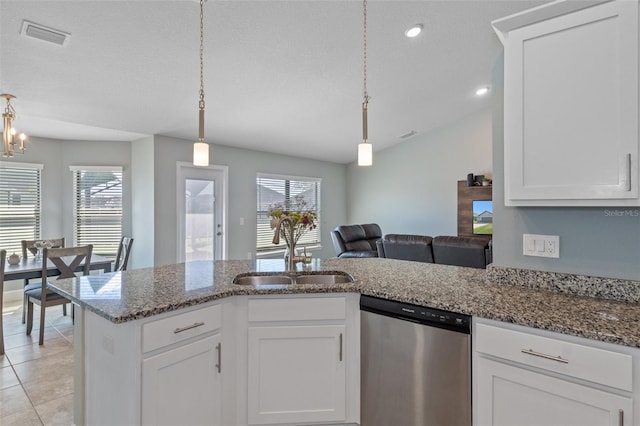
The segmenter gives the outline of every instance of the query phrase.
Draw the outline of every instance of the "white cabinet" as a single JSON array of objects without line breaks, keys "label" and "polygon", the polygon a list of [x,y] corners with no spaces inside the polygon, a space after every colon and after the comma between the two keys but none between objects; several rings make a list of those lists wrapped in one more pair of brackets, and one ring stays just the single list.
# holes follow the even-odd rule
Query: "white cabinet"
[{"label": "white cabinet", "polygon": [[504,44],[504,125],[505,205],[518,206],[640,206],[640,191],[638,118],[638,1],[619,0],[608,2],[556,2],[495,21],[491,23]]},{"label": "white cabinet", "polygon": [[278,424],[296,422],[313,422],[344,421],[346,404],[345,400],[346,386],[345,363],[342,353],[346,327],[339,325],[318,325],[314,326],[293,326],[253,327],[249,328],[248,387],[248,414],[249,424]]},{"label": "white cabinet", "polygon": [[[251,425],[270,424],[313,424],[337,422],[359,422],[359,329],[357,325],[357,295],[306,297],[298,295],[294,297],[249,298],[247,309],[247,423]],[[348,310],[353,311],[348,318]]]},{"label": "white cabinet", "polygon": [[233,404],[235,388],[232,383],[235,378],[232,357],[223,341],[222,314],[224,302],[217,302],[196,308],[190,308],[158,315],[150,318],[116,324],[84,309],[80,316],[84,332],[84,421],[80,420],[77,424],[96,425],[212,425],[233,424],[233,410],[225,415],[223,407]]},{"label": "white cabinet", "polygon": [[209,425],[214,426],[221,425],[221,379],[220,375],[221,339],[220,333],[144,359],[142,365],[142,425]]},{"label": "white cabinet", "polygon": [[479,372],[477,377],[479,390],[477,400],[479,416],[475,425],[514,425],[547,426],[553,425],[562,426],[612,426],[631,425],[632,399],[542,374],[496,361],[480,358],[476,366]]},{"label": "white cabinet", "polygon": [[614,346],[577,338],[570,339],[557,334],[484,320],[474,319],[474,373],[473,387],[474,425],[587,426],[630,426],[634,424],[634,397],[637,401],[638,390],[633,377],[634,364],[638,366],[638,350]]},{"label": "white cabinet", "polygon": [[222,417],[221,389],[222,385],[222,337],[220,331],[223,323],[220,304],[183,313],[145,324],[142,328],[142,338],[144,357],[142,361],[142,425],[221,425]]}]

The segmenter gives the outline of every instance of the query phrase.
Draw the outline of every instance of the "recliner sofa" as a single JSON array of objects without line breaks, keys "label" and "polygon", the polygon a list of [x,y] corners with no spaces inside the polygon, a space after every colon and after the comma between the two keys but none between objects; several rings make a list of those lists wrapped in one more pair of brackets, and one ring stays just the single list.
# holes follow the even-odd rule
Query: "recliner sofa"
[{"label": "recliner sofa", "polygon": [[376,243],[382,236],[381,228],[376,223],[366,224],[344,225],[336,227],[331,233],[332,240],[337,257],[345,258],[350,257],[378,257],[378,253]]},{"label": "recliner sofa", "polygon": [[396,234],[386,234],[377,243],[378,256],[382,257],[405,260],[479,268],[485,268],[492,260],[492,251],[491,240],[483,237],[439,236],[434,237],[418,235]]}]

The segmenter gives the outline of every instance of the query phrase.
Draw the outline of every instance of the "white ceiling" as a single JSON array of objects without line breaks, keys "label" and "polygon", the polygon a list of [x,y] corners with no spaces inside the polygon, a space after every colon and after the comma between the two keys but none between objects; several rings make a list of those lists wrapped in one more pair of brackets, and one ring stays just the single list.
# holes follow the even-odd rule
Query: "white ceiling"
[{"label": "white ceiling", "polygon": [[[0,0],[0,92],[15,94],[16,127],[30,135],[59,139],[98,140],[133,140],[156,133],[190,140],[197,138],[199,18],[199,3],[193,0],[65,1]],[[205,3],[205,48],[206,142],[343,163],[354,161],[361,137],[362,65],[362,2],[349,0],[284,1],[210,0]],[[549,1],[510,0],[368,1],[368,51],[369,139],[376,151],[403,141],[400,136],[414,130],[420,134],[490,105],[490,96],[479,98],[473,94],[477,87],[491,84],[492,69],[502,48],[490,25],[490,21]],[[61,47],[19,35],[24,19],[72,34],[68,45]],[[421,22],[426,29],[417,39],[404,38],[404,29]]]}]

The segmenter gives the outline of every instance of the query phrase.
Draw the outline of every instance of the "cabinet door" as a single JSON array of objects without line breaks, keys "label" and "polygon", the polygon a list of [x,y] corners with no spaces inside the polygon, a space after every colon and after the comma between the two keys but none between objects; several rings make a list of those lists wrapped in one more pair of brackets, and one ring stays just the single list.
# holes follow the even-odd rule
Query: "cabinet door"
[{"label": "cabinet door", "polygon": [[639,205],[638,146],[638,1],[613,1],[510,31],[505,39],[505,103],[504,108],[505,130],[505,204],[510,205],[616,205],[618,199],[620,205]]},{"label": "cabinet door", "polygon": [[344,421],[345,415],[346,386],[344,345],[345,329],[344,325],[320,325],[308,326],[249,327],[248,335],[248,424],[271,424],[340,421]]},{"label": "cabinet door", "polygon": [[474,403],[477,407],[477,417],[473,423],[477,426],[493,425],[516,426],[619,426],[624,425],[631,426],[633,417],[631,399],[521,368],[484,358],[478,356],[477,365],[477,390]]},{"label": "cabinet door", "polygon": [[142,364],[142,425],[221,425],[221,376],[220,372],[221,350],[221,336],[217,334],[145,359]]}]

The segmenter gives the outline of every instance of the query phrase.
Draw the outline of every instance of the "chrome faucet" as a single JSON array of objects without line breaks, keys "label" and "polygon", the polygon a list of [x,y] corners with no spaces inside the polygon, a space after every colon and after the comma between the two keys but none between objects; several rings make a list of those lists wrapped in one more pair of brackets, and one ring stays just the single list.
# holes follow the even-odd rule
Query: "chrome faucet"
[{"label": "chrome faucet", "polygon": [[281,227],[283,222],[289,222],[291,239],[289,250],[290,250],[289,255],[287,269],[291,271],[295,271],[295,241],[293,240],[294,224],[291,218],[286,215],[279,218],[275,227],[274,237],[272,241],[275,245],[279,244]]}]

